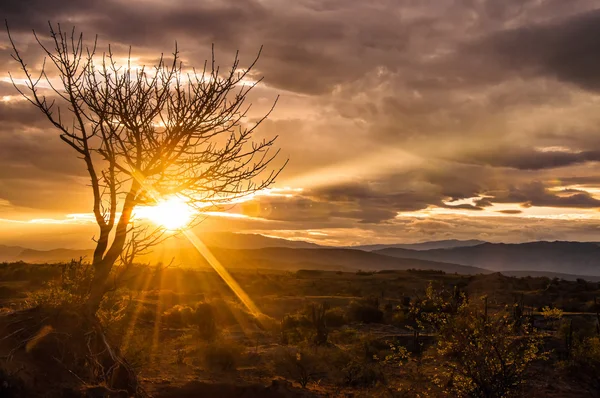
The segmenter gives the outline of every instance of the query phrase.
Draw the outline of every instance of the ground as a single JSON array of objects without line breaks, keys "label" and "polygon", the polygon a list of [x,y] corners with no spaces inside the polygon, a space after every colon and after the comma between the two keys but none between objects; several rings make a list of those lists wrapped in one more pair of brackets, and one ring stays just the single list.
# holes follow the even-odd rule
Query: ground
[{"label": "ground", "polygon": [[[571,282],[541,278],[508,278],[499,274],[467,276],[430,271],[386,271],[377,273],[321,271],[282,272],[259,269],[236,270],[233,275],[261,313],[253,314],[215,273],[207,269],[152,269],[140,267],[121,283],[118,289],[110,293],[104,316],[100,316],[107,337],[137,373],[144,393],[156,397],[215,396],[247,397],[378,396],[414,396],[416,389],[422,389],[422,396],[449,396],[431,383],[437,364],[429,352],[434,350],[437,336],[433,331],[422,330],[416,338],[408,314],[409,305],[426,296],[428,285],[449,292],[458,289],[473,302],[486,295],[489,312],[500,312],[519,303],[545,336],[553,365],[538,363],[530,370],[536,374],[522,388],[530,396],[576,396],[583,391],[557,366],[565,349],[559,324],[550,325],[541,312],[544,307],[562,308],[561,325],[573,320],[577,327],[576,333],[592,330],[596,316],[595,297],[600,294],[598,283]],[[4,264],[0,266],[0,303],[5,313],[33,306],[48,298],[48,280],[64,281],[64,267],[52,265]],[[326,342],[315,344],[316,327],[315,314],[322,310],[326,321]],[[405,347],[411,355],[409,360],[389,360],[392,346]],[[4,358],[3,367],[15,373],[15,366]]]}]

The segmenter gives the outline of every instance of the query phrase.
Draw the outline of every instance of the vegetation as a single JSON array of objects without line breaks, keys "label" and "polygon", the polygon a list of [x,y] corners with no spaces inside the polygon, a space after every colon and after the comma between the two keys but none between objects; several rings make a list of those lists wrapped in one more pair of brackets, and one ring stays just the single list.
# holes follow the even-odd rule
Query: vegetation
[{"label": "vegetation", "polygon": [[[584,293],[572,295],[582,283],[540,278],[517,278],[492,275],[469,276],[403,271],[374,273],[370,275],[339,272],[292,273],[262,270],[236,270],[233,276],[264,313],[258,317],[251,314],[216,273],[211,271],[156,267],[133,267],[121,287],[105,296],[99,318],[108,337],[132,370],[146,381],[143,391],[160,396],[161,380],[168,380],[170,386],[181,386],[187,379],[204,375],[215,383],[231,383],[232,377],[245,383],[269,385],[273,379],[287,379],[291,384],[284,389],[299,389],[311,394],[336,396],[351,393],[357,396],[441,397],[579,396],[596,395],[600,384],[600,347],[594,296],[600,296],[598,284],[588,284]],[[11,296],[0,299],[4,314],[11,314],[11,309],[60,308],[64,311],[86,297],[78,294],[89,280],[85,264],[78,262],[52,265],[0,264],[0,287]],[[75,365],[91,357],[86,349],[71,356],[54,344],[65,344],[61,337],[82,320],[75,314],[70,318],[63,315],[28,348],[35,356],[52,349],[55,378],[74,381],[71,372],[85,381],[94,365]],[[11,361],[0,360],[1,373],[12,392],[30,383],[18,368],[32,366],[31,356],[14,351]],[[3,356],[13,349],[11,336],[2,344]],[[362,290],[364,298],[355,297],[355,288]],[[279,285],[278,294],[265,287]],[[18,327],[13,327],[10,332],[18,339]],[[116,378],[119,372],[101,376]],[[36,277],[36,269],[44,278]]]}]

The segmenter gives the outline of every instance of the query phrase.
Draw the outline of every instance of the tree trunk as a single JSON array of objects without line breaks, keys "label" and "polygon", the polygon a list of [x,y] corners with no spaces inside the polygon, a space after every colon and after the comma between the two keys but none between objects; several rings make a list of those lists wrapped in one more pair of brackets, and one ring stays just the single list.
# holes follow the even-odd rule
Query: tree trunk
[{"label": "tree trunk", "polygon": [[95,316],[95,315],[99,308],[103,298],[107,290],[107,283],[110,272],[114,263],[109,263],[103,260],[99,263],[94,265],[94,275],[90,289],[90,293],[86,305],[86,310],[89,315]]},{"label": "tree trunk", "polygon": [[[94,276],[90,290],[90,294],[87,302],[86,309],[89,315],[95,315],[99,308],[103,298],[107,290],[107,284],[110,273],[115,263],[121,255],[127,239],[128,229],[135,203],[135,198],[141,186],[135,181],[125,199],[122,212],[117,225],[114,239],[108,250],[102,258],[95,254],[93,264],[94,272]],[[97,250],[100,245],[106,246],[106,242],[100,239],[97,244]]]}]

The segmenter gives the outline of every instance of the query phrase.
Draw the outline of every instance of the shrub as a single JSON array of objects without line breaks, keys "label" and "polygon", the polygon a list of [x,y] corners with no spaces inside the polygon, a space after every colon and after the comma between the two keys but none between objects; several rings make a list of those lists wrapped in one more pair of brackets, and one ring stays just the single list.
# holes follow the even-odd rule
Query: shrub
[{"label": "shrub", "polygon": [[215,339],[218,333],[217,326],[216,326],[214,310],[211,304],[203,303],[199,304],[194,313],[193,322],[197,326],[200,338],[206,340],[211,341]]},{"label": "shrub", "polygon": [[217,341],[206,344],[199,348],[200,352],[201,360],[206,369],[210,370],[229,371],[235,370],[240,361],[244,348],[236,343],[219,340]]},{"label": "shrub", "polygon": [[287,315],[282,319],[280,328],[281,334],[281,343],[285,345],[290,344],[296,344],[301,342],[310,337],[309,329],[311,325],[311,322],[307,316],[300,314],[293,315]]},{"label": "shrub", "polygon": [[325,314],[329,307],[327,303],[323,303],[319,305],[313,304],[312,303],[310,317],[313,336],[313,343],[316,345],[323,345],[327,344],[329,331],[326,323],[326,319]]},{"label": "shrub", "polygon": [[288,330],[301,327],[306,328],[310,327],[311,323],[308,317],[304,315],[300,314],[293,315],[285,315],[281,322],[282,330]]},{"label": "shrub", "polygon": [[346,365],[343,369],[344,379],[344,385],[351,387],[361,387],[366,388],[373,387],[380,383],[385,383],[385,378],[383,372],[378,364],[366,363],[353,360]]},{"label": "shrub", "polygon": [[319,358],[316,350],[307,350],[299,348],[290,348],[276,351],[274,360],[275,372],[281,372],[286,377],[290,378],[300,384],[302,388],[306,388],[307,384],[312,381],[320,380],[326,373],[324,370],[327,362]]},{"label": "shrub", "polygon": [[330,334],[330,341],[335,344],[352,344],[356,342],[359,338],[359,334],[356,329],[348,328],[342,328],[342,329],[334,331]]},{"label": "shrub", "polygon": [[185,327],[191,325],[194,321],[194,309],[188,306],[176,305],[162,314],[162,320],[165,325],[169,327],[176,328],[180,328]]},{"label": "shrub", "polygon": [[53,308],[66,307],[79,307],[85,303],[89,295],[90,285],[94,275],[94,270],[89,263],[84,263],[82,258],[78,261],[73,260],[69,263],[61,264],[61,273],[60,278],[51,280],[46,283],[44,288],[29,294],[27,301],[27,305],[31,307],[42,306]]},{"label": "shrub", "polygon": [[441,328],[437,351],[442,361],[441,371],[437,376],[437,384],[453,396],[486,397],[502,397],[513,396],[527,380],[527,372],[535,361],[547,359],[547,355],[541,351],[541,336],[530,334],[521,335],[515,334],[523,331],[517,330],[507,314],[494,314],[489,316],[469,307],[463,307],[457,314],[449,318],[444,317],[447,322]]},{"label": "shrub", "polygon": [[325,316],[326,325],[329,327],[338,328],[347,324],[347,320],[345,311],[341,307],[336,307],[326,311]]},{"label": "shrub", "polygon": [[600,337],[588,337],[575,345],[570,359],[567,363],[567,367],[569,374],[589,392],[591,396],[600,397]]},{"label": "shrub", "polygon": [[352,321],[366,323],[382,323],[384,314],[379,308],[376,300],[364,300],[362,301],[355,301],[351,302],[348,311],[348,316]]},{"label": "shrub", "polygon": [[218,335],[218,331],[216,321],[215,311],[212,305],[208,303],[201,303],[195,308],[188,306],[177,305],[165,312],[162,316],[163,323],[169,327],[178,328],[193,326],[197,329],[199,338],[203,340],[213,340]]}]

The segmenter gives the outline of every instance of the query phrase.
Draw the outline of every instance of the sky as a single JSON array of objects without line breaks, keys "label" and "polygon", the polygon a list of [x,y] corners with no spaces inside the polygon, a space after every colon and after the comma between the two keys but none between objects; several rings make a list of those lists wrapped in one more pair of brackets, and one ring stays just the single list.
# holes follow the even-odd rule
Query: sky
[{"label": "sky", "polygon": [[[206,0],[89,0],[3,0],[0,4],[0,17],[8,19],[14,39],[31,67],[40,67],[42,60],[30,32],[47,33],[47,20],[78,28],[90,39],[97,34],[100,45],[110,44],[124,54],[130,45],[135,64],[152,64],[162,52],[171,53],[176,40],[186,66],[202,66],[214,42],[218,63],[228,65],[238,49],[242,63],[250,63],[260,48],[264,47],[254,74],[265,77],[250,99],[257,115],[268,110],[277,95],[281,96],[274,111],[258,130],[257,138],[279,135],[280,159],[290,161],[271,190],[217,213],[210,213],[198,229],[256,233],[333,245],[403,242],[449,239],[480,239],[495,242],[519,242],[537,240],[600,241],[600,6],[596,0]],[[91,247],[95,228],[88,218],[92,199],[84,166],[39,112],[20,98],[8,80],[8,71],[18,72],[4,33],[0,37],[0,244],[17,244],[38,248],[66,247],[77,248]]]}]

